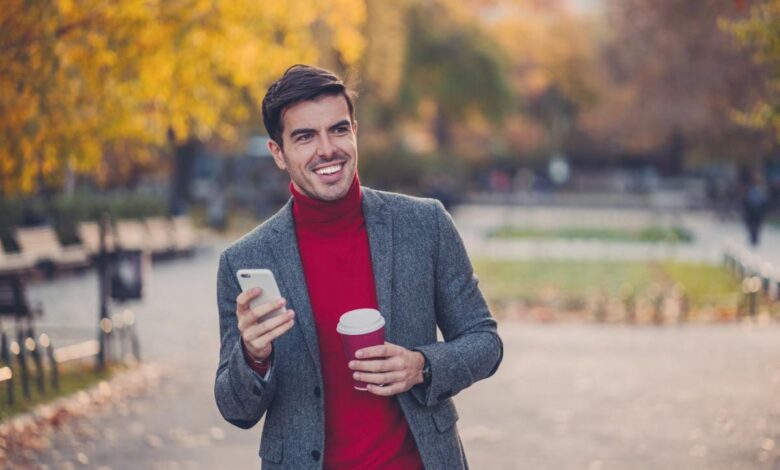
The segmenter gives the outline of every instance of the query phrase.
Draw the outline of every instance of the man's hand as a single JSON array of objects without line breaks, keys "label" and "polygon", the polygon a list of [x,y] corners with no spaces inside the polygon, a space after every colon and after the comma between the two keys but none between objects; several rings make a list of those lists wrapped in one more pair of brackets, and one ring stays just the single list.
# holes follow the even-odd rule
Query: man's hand
[{"label": "man's hand", "polygon": [[263,316],[285,305],[285,299],[263,303],[252,310],[249,306],[250,301],[261,294],[262,290],[257,287],[246,292],[242,292],[236,299],[236,313],[238,321],[238,326],[244,346],[251,357],[258,361],[265,361],[272,353],[272,341],[286,332],[294,325],[294,314],[293,310],[287,310],[280,316],[265,320],[260,320]]},{"label": "man's hand", "polygon": [[350,369],[354,370],[353,376],[357,380],[368,383],[368,391],[376,395],[389,396],[403,393],[415,385],[423,382],[422,370],[426,361],[421,352],[411,351],[401,346],[385,342],[384,345],[365,348],[357,351],[356,356],[359,360],[354,360],[349,363]]}]

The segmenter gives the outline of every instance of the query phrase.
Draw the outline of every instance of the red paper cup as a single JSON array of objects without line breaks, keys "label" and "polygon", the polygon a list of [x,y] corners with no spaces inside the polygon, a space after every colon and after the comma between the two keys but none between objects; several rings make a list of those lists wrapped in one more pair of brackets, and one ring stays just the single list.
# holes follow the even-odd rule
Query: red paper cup
[{"label": "red paper cup", "polygon": [[[341,335],[345,356],[348,362],[355,359],[355,353],[359,350],[368,347],[384,344],[384,328],[385,322],[379,311],[369,308],[364,308],[350,311],[342,315],[337,326],[337,332]],[[353,379],[353,385],[355,389],[364,391],[367,390],[367,384]]]}]

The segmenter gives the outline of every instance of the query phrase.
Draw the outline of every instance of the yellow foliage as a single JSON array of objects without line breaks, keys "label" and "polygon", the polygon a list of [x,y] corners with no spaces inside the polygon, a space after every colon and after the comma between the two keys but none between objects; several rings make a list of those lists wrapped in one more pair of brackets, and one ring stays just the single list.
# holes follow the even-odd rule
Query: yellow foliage
[{"label": "yellow foliage", "polygon": [[733,116],[736,122],[747,127],[771,130],[777,139],[780,139],[780,113],[777,106],[780,94],[780,39],[780,0],[768,0],[761,2],[756,2],[750,9],[749,16],[740,20],[720,20],[720,26],[730,32],[742,43],[753,51],[753,60],[758,64],[765,66],[769,72],[769,83],[761,98],[750,109],[734,111]]},{"label": "yellow foliage", "polygon": [[170,128],[179,144],[190,138],[234,140],[238,138],[237,127],[242,127],[259,106],[267,85],[293,63],[316,63],[322,48],[314,39],[314,24],[323,24],[332,32],[333,46],[346,66],[358,62],[365,48],[362,32],[367,13],[363,0],[293,0],[282,2],[187,0],[46,1],[5,0],[0,17],[0,195],[35,191],[39,178],[55,185],[68,168],[80,174],[100,175],[107,149],[124,154],[127,166],[164,151]]}]

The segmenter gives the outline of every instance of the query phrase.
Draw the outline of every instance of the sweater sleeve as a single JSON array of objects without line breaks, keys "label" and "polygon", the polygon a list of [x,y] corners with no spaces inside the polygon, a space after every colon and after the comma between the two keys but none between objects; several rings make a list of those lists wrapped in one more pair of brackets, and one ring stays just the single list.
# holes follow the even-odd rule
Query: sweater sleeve
[{"label": "sweater sleeve", "polygon": [[242,347],[245,359],[250,368],[256,372],[261,376],[267,380],[267,374],[270,369],[272,362],[271,357],[261,363],[257,361],[250,355],[242,341]]}]

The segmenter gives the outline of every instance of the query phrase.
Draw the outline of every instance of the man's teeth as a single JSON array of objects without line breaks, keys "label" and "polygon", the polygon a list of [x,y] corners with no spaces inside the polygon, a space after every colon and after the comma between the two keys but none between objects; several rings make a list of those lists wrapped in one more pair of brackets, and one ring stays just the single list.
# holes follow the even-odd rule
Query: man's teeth
[{"label": "man's teeth", "polygon": [[341,166],[340,164],[330,166],[326,167],[316,170],[316,173],[320,175],[329,175],[337,172],[340,170]]}]

